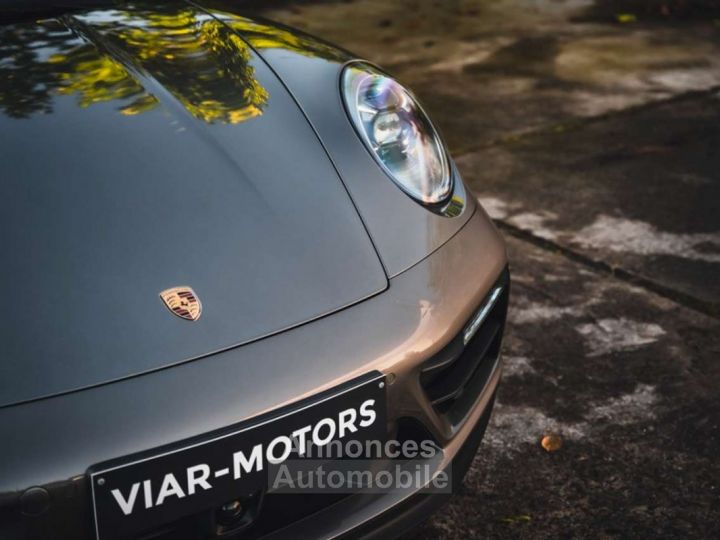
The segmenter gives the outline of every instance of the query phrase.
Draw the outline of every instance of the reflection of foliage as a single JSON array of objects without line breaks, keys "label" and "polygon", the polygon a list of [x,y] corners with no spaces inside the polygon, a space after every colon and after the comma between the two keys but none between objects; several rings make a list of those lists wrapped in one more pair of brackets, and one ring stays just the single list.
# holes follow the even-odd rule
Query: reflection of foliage
[{"label": "reflection of foliage", "polygon": [[[221,23],[190,8],[177,9],[168,6],[146,10],[92,12],[66,19],[69,25],[85,39],[79,39],[69,32],[40,25],[6,27],[0,48],[0,81],[6,82],[0,90],[0,105],[10,116],[26,116],[33,112],[51,110],[51,90],[63,95],[76,95],[82,107],[97,103],[125,100],[118,109],[125,115],[138,114],[154,108],[159,101],[151,93],[154,83],[140,84],[146,77],[158,82],[194,116],[207,122],[238,123],[261,114],[269,95],[255,78],[250,49],[241,38]],[[28,79],[24,84],[16,84],[17,77]]]},{"label": "reflection of foliage", "polygon": [[[207,121],[212,121],[226,115],[228,120],[232,123],[240,122],[248,118],[261,114],[261,108],[266,102],[268,98],[267,92],[257,81],[254,77],[253,68],[249,65],[250,55],[248,47],[242,39],[227,29],[223,24],[216,21],[206,23],[203,27],[210,49],[219,56],[225,56],[228,60],[227,76],[234,82],[234,86],[241,92],[237,95],[245,102],[244,106],[229,110],[225,110],[224,105],[208,95],[199,105],[187,103],[190,110]],[[206,82],[212,78],[212,74],[206,74],[201,78]]]},{"label": "reflection of foliage", "polygon": [[447,206],[443,211],[443,215],[450,217],[456,217],[460,215],[465,205],[463,199],[457,196],[453,196]]},{"label": "reflection of foliage", "polygon": [[120,108],[121,113],[132,115],[151,109],[157,105],[157,100],[151,95],[146,93],[138,82],[129,76],[123,65],[107,56],[98,55],[96,50],[90,46],[81,46],[71,51],[67,55],[55,54],[48,59],[48,63],[54,64],[58,69],[57,73],[58,81],[57,92],[63,95],[78,95],[80,107],[86,107],[92,104],[131,98],[135,98],[131,103]]},{"label": "reflection of foliage", "polygon": [[92,16],[84,17],[84,22],[95,27],[116,47],[129,53],[129,57],[136,60],[142,70],[150,74],[181,102],[190,113],[204,121],[236,123],[260,114],[268,98],[267,92],[254,77],[250,49],[240,38],[221,23],[208,17],[200,17],[193,9],[185,9],[169,14],[155,12],[113,12],[112,22],[92,24]]},{"label": "reflection of foliage", "polygon": [[294,30],[287,29],[281,26],[264,24],[241,17],[222,14],[227,17],[225,22],[232,28],[237,31],[256,49],[265,49],[280,48],[304,55],[343,61],[347,54],[336,47]]},{"label": "reflection of foliage", "polygon": [[246,12],[252,6],[246,2],[238,2],[232,3],[225,0],[203,0],[203,5],[211,11],[213,15],[240,34],[255,50],[268,49],[283,49],[306,56],[316,57],[339,61],[343,61],[349,59],[351,55],[336,46],[304,33],[296,29],[290,28],[274,22],[265,22],[260,18],[248,18],[240,14],[239,10]]},{"label": "reflection of foliage", "polygon": [[21,118],[29,116],[32,112],[50,112],[52,108],[52,100],[48,90],[57,85],[57,77],[54,67],[40,60],[43,50],[48,47],[54,50],[62,50],[67,47],[67,30],[53,25],[31,24],[33,25],[0,26],[0,108],[12,117]]}]

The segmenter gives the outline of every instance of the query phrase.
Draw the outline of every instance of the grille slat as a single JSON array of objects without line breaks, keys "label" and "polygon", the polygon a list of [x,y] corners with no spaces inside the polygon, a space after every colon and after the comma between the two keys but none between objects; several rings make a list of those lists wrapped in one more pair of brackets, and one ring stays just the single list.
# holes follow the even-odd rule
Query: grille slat
[{"label": "grille slat", "polygon": [[[487,381],[499,356],[507,310],[509,290],[509,273],[506,269],[460,333],[445,347],[421,367],[420,382],[428,398],[438,413],[446,415],[453,424],[461,422]],[[467,338],[467,345],[463,344]]]},{"label": "grille slat", "polygon": [[467,350],[454,363],[445,375],[433,384],[426,388],[427,395],[435,407],[447,401],[460,397],[470,379],[474,375],[479,364],[477,358],[484,358],[494,339],[500,330],[500,324],[485,325],[475,336],[479,338],[476,342],[482,350],[471,352]]}]

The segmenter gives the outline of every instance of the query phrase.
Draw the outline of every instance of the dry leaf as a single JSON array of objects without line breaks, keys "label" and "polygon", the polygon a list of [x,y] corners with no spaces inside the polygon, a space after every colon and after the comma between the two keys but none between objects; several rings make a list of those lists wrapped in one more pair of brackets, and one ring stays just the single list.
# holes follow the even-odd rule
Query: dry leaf
[{"label": "dry leaf", "polygon": [[633,14],[627,13],[622,13],[617,15],[617,21],[624,24],[636,22],[637,21],[637,17]]},{"label": "dry leaf", "polygon": [[553,433],[549,433],[542,437],[541,446],[548,452],[554,452],[560,449],[562,445],[562,438],[558,435]]},{"label": "dry leaf", "polygon": [[505,523],[509,523],[511,524],[521,522],[530,522],[531,520],[531,516],[526,514],[522,514],[524,515],[510,516],[502,519]]}]

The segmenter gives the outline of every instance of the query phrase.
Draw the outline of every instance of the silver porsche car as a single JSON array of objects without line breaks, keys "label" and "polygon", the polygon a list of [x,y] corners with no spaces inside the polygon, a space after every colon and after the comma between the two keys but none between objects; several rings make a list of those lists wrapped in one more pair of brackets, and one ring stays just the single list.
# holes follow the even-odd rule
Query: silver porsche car
[{"label": "silver porsche car", "polygon": [[[377,66],[322,41],[273,23],[246,17],[239,2],[0,1],[0,179],[3,304],[0,349],[0,538],[61,540],[388,537],[402,533],[436,510],[461,482],[485,432],[501,370],[500,350],[510,289],[504,241],[463,182],[435,126],[412,92]],[[325,466],[341,474],[363,466],[363,482],[291,485],[276,481],[290,463],[305,480]],[[423,469],[408,486],[371,476],[401,461]],[[346,451],[338,457],[318,452],[338,442]]]}]

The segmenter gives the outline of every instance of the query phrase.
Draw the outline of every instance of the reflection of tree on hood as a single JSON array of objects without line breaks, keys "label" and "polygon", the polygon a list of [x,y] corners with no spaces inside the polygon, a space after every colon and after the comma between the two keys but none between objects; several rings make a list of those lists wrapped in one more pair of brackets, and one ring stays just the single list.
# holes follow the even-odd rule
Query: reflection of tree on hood
[{"label": "reflection of tree on hood", "polygon": [[270,25],[225,13],[219,14],[227,25],[236,30],[257,50],[279,48],[307,56],[324,58],[341,61],[345,60],[348,53],[317,38],[304,34],[297,30],[290,30],[276,24]]},{"label": "reflection of tree on hood", "polygon": [[50,91],[58,87],[58,75],[55,67],[47,62],[47,51],[55,51],[59,53],[65,53],[73,47],[67,30],[57,25],[32,23],[24,25],[0,26],[0,107],[9,117],[24,118],[36,112],[52,112],[52,98]]},{"label": "reflection of tree on hood", "polygon": [[[32,76],[20,89],[10,83],[0,90],[0,105],[10,116],[26,116],[34,112],[50,112],[52,104],[50,90],[65,95],[76,95],[82,107],[96,103],[123,100],[118,110],[126,115],[139,114],[155,107],[159,101],[138,82],[145,75],[156,80],[194,116],[207,122],[237,123],[261,114],[268,99],[268,93],[255,78],[250,49],[238,36],[218,21],[189,9],[173,9],[172,13],[109,11],[90,13],[69,20],[69,24],[87,39],[81,40],[68,31],[59,29],[56,23],[33,25],[33,31],[28,34],[22,26],[9,27],[4,31],[11,39],[3,39],[1,49],[4,60],[0,61],[0,77],[5,78],[6,64],[12,65],[18,77]],[[131,75],[133,70],[141,74],[137,79]]]}]

